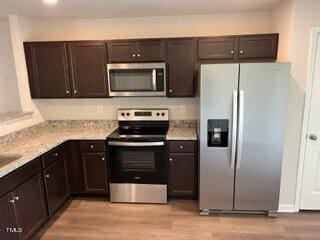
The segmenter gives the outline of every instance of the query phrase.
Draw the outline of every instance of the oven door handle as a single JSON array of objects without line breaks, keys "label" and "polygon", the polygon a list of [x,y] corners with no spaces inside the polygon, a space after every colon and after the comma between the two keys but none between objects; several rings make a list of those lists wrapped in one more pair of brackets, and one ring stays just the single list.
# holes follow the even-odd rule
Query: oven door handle
[{"label": "oven door handle", "polygon": [[112,146],[119,146],[136,147],[140,147],[157,146],[164,146],[165,143],[163,141],[157,142],[121,142],[111,141],[107,143],[109,144],[107,145]]}]

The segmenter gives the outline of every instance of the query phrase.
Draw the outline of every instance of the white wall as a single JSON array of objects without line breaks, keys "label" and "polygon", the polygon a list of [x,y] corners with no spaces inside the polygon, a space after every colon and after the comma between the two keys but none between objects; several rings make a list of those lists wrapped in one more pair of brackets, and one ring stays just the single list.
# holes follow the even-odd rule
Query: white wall
[{"label": "white wall", "polygon": [[[292,68],[291,73],[292,79],[290,88],[289,105],[286,145],[284,156],[282,179],[281,195],[280,202],[285,206],[293,208],[295,204],[297,175],[298,171],[299,155],[302,123],[303,119],[304,102],[306,90],[309,49],[310,45],[311,26],[320,26],[320,1],[316,0],[296,0],[292,1],[288,0],[273,11],[275,29],[280,30],[286,38],[291,39],[288,46],[282,45],[281,53],[279,57],[284,58],[288,58],[292,63]],[[283,22],[289,21],[291,17],[291,29],[285,29]]]},{"label": "white wall", "polygon": [[69,119],[116,119],[116,110],[120,108],[168,108],[170,117],[172,119],[195,119],[197,106],[194,98],[181,98],[177,99],[157,97],[151,97],[149,98],[123,98],[101,99],[74,99],[64,100],[58,99],[36,100],[35,102],[44,119],[56,120]]},{"label": "white wall", "polygon": [[278,61],[287,61],[290,59],[292,36],[292,31],[293,9],[293,0],[289,0],[285,1],[272,11],[272,25],[273,31],[279,33],[280,37],[279,39],[278,52]]},{"label": "white wall", "polygon": [[[164,37],[199,36],[214,35],[242,34],[271,32],[272,24],[270,21],[270,12],[257,12],[255,13],[237,13],[185,16],[141,18],[113,19],[58,20],[54,21],[33,21],[33,32],[27,35],[24,39],[25,41],[48,40],[79,40],[102,39],[141,38]],[[116,108],[133,107],[168,107],[172,119],[196,119],[196,104],[194,98],[171,99],[165,98],[139,98],[121,99],[117,98],[115,99],[96,99],[74,100],[70,99],[64,100],[38,100],[34,101],[42,116],[46,119],[104,119],[115,118],[115,112]]]},{"label": "white wall", "polygon": [[9,24],[8,20],[2,20],[0,23],[0,112],[16,111],[20,111],[21,109],[19,96],[17,82],[16,74],[14,66],[14,62],[11,41],[10,33]]},{"label": "white wall", "polygon": [[[298,88],[305,94],[306,90],[307,80],[308,63],[309,54],[311,31],[312,26],[320,26],[320,1],[316,0],[295,0],[294,9],[293,27],[292,48],[291,58],[292,62],[292,77],[296,80]],[[296,118],[301,121],[296,123],[297,128],[302,126],[303,102],[301,105],[299,101],[296,107]],[[295,188],[295,181],[297,177],[298,165],[298,159],[294,158],[291,165],[292,169],[292,180]],[[291,147],[300,147],[300,135],[299,137],[299,141]]]},{"label": "white wall", "polygon": [[272,24],[270,21],[270,12],[256,12],[254,13],[233,13],[221,14],[199,15],[177,16],[160,17],[138,18],[97,19],[85,19],[71,20],[49,21],[38,21],[34,22],[35,30],[34,34],[29,36],[28,40],[68,40],[107,39],[134,38],[163,37],[197,36],[206,35],[222,35],[235,34],[258,33],[270,32],[272,29]]}]

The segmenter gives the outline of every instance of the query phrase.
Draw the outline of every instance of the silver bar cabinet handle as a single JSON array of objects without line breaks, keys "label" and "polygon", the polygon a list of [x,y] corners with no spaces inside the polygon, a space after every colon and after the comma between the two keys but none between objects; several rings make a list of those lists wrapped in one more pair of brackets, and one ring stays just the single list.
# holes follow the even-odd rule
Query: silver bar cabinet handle
[{"label": "silver bar cabinet handle", "polygon": [[242,90],[240,91],[239,102],[239,114],[238,131],[238,139],[237,156],[237,169],[240,169],[241,164],[243,139],[243,126],[244,118],[244,91]]},{"label": "silver bar cabinet handle", "polygon": [[233,94],[233,104],[232,123],[232,133],[231,152],[231,161],[230,165],[231,169],[234,169],[236,156],[236,151],[237,133],[238,109],[238,91],[234,91]]}]

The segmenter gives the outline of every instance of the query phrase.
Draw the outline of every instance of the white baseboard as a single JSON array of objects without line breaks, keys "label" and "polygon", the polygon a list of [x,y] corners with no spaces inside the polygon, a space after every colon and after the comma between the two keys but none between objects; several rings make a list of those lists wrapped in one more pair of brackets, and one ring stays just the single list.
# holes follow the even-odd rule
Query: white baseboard
[{"label": "white baseboard", "polygon": [[278,212],[281,213],[293,213],[297,212],[294,205],[292,204],[281,204],[280,203]]}]

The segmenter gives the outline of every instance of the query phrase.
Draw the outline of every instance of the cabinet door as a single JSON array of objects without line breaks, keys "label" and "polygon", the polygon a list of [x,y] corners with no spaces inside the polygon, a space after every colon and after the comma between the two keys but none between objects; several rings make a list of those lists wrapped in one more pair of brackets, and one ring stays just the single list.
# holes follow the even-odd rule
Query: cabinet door
[{"label": "cabinet door", "polygon": [[196,156],[194,153],[169,153],[169,187],[168,185],[169,192],[169,196],[173,198],[180,197],[195,198],[196,196]]},{"label": "cabinet door", "polygon": [[66,43],[60,42],[52,42],[48,43],[29,43],[25,45],[25,49],[31,92],[33,98],[66,98],[71,96],[70,87],[68,67]]},{"label": "cabinet door", "polygon": [[18,234],[14,231],[18,230],[14,217],[13,208],[13,202],[12,204],[13,198],[11,194],[11,193],[0,198],[0,215],[1,213],[0,222],[0,239],[13,240],[18,239]]},{"label": "cabinet door", "polygon": [[19,187],[13,191],[14,206],[17,224],[18,227],[23,229],[19,236],[23,239],[29,239],[38,229],[46,220],[48,216],[45,203],[44,193],[44,189],[41,172],[37,174]]},{"label": "cabinet door", "polygon": [[202,38],[198,39],[198,59],[210,59],[214,60],[225,59],[235,59],[236,55],[236,44],[235,37],[211,37],[209,38]]},{"label": "cabinet door", "polygon": [[162,40],[142,40],[138,42],[138,44],[137,61],[144,62],[151,62],[164,61],[164,41]]},{"label": "cabinet door", "polygon": [[66,159],[62,158],[56,162],[44,171],[44,175],[46,190],[48,205],[49,215],[51,215],[57,211],[57,210],[64,202],[68,197],[69,196],[69,192],[67,178],[67,171],[66,167],[65,160]]},{"label": "cabinet door", "polygon": [[67,162],[68,176],[68,180],[69,184],[70,192],[74,194],[84,193],[84,182],[83,171],[81,155],[80,154],[79,141],[72,141],[68,143],[69,151],[69,158]]},{"label": "cabinet door", "polygon": [[108,56],[109,62],[115,63],[119,63],[136,62],[137,60],[137,51],[138,51],[136,42],[134,41],[112,41],[108,43]]},{"label": "cabinet door", "polygon": [[107,170],[106,165],[106,158],[105,153],[82,153],[82,164],[83,166],[85,191],[89,193],[106,193],[107,186],[106,177]]},{"label": "cabinet door", "polygon": [[267,59],[276,60],[277,56],[278,40],[278,34],[268,34],[264,35],[239,36],[239,59]]},{"label": "cabinet door", "polygon": [[73,93],[75,97],[107,97],[107,91],[106,76],[105,72],[107,60],[106,51],[106,44],[103,42],[73,42],[69,44],[69,50],[71,62],[71,73],[73,85]]},{"label": "cabinet door", "polygon": [[168,69],[168,97],[190,97],[194,96],[194,88],[195,84],[194,82],[195,68],[194,64],[195,52],[195,39],[173,39],[168,41],[167,53]]}]

